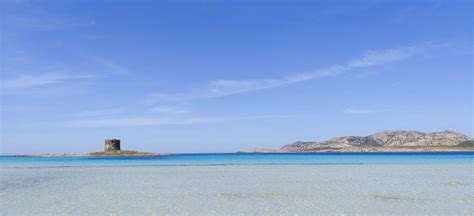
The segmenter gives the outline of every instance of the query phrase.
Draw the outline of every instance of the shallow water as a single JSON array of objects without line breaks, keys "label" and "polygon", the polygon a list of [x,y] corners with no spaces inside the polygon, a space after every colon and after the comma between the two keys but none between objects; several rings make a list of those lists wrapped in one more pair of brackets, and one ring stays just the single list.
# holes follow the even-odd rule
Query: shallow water
[{"label": "shallow water", "polygon": [[123,166],[146,165],[162,166],[185,165],[238,165],[299,164],[313,165],[330,164],[429,164],[436,163],[440,164],[453,163],[474,163],[474,153],[459,152],[449,153],[439,153],[435,152],[433,153],[292,153],[270,154],[240,154],[236,153],[226,154],[176,154],[157,156],[139,156],[129,157],[125,156],[111,157],[24,157],[0,156],[0,166],[7,167],[27,167],[50,166]]},{"label": "shallow water", "polygon": [[[371,158],[375,155],[360,154],[355,156],[347,155],[314,156],[308,155],[290,156],[299,158],[298,164],[291,164],[292,160],[288,159],[275,162],[276,158],[289,156],[259,155],[258,164],[247,162],[225,159],[241,165],[217,165],[216,158],[206,155],[206,162],[197,163],[195,156],[191,165],[189,161],[183,166],[172,162],[159,163],[160,159],[147,159],[131,162],[127,159],[115,159],[105,162],[101,159],[89,161],[85,164],[74,159],[66,163],[60,162],[56,164],[49,159],[35,159],[43,162],[23,161],[21,166],[10,161],[6,166],[3,160],[0,169],[0,213],[4,215],[31,214],[107,214],[208,215],[311,215],[319,214],[332,215],[350,214],[379,215],[474,215],[474,165],[471,154],[451,155],[392,155],[391,159]],[[184,161],[183,157],[188,160],[190,155],[180,156],[170,160]],[[353,157],[350,159],[334,159],[338,157]],[[219,164],[224,161],[220,157]],[[268,161],[274,161],[271,165]]]}]

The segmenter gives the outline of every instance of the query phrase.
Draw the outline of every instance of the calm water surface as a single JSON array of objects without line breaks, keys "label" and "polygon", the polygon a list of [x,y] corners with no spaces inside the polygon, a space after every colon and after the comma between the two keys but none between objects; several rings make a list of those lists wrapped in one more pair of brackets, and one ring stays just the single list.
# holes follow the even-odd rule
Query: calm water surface
[{"label": "calm water surface", "polygon": [[176,154],[157,156],[142,156],[128,157],[124,156],[104,157],[52,157],[48,158],[34,157],[26,157],[0,156],[0,166],[5,167],[30,167],[53,166],[135,166],[139,165],[162,166],[222,165],[310,165],[333,164],[438,164],[461,163],[474,163],[474,152],[456,152],[444,153],[431,153],[292,153],[270,154],[249,154],[239,153],[217,154]]}]

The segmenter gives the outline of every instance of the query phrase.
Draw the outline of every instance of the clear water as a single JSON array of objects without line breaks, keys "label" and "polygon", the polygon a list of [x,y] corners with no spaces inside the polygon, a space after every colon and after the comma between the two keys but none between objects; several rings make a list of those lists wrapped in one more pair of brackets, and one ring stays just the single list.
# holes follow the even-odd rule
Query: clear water
[{"label": "clear water", "polygon": [[457,152],[441,153],[437,152],[435,153],[292,153],[270,154],[250,154],[240,153],[218,154],[176,154],[157,156],[140,156],[128,157],[124,156],[108,157],[49,157],[44,158],[40,157],[26,157],[0,156],[0,167],[42,167],[57,166],[61,167],[74,166],[176,166],[184,166],[225,165],[306,165],[339,164],[429,164],[464,163],[474,163],[474,152]]}]

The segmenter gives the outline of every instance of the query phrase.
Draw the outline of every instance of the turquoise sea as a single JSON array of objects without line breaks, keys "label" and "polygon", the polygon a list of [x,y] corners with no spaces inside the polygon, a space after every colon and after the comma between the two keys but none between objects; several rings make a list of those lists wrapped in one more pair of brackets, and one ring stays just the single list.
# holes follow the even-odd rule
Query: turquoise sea
[{"label": "turquoise sea", "polygon": [[474,163],[474,152],[451,152],[447,153],[433,152],[427,153],[427,152],[422,153],[277,153],[267,154],[263,153],[259,154],[235,153],[197,154],[172,154],[157,156],[136,156],[132,157],[122,156],[94,157],[28,157],[0,156],[0,166],[5,167],[42,167],[57,166],[61,167],[74,166],[194,166],[217,165],[320,165],[343,164],[440,164],[463,163]]},{"label": "turquoise sea", "polygon": [[0,156],[0,215],[474,215],[474,153],[459,153],[324,153],[272,154],[174,154],[158,156],[124,157],[24,157]]}]

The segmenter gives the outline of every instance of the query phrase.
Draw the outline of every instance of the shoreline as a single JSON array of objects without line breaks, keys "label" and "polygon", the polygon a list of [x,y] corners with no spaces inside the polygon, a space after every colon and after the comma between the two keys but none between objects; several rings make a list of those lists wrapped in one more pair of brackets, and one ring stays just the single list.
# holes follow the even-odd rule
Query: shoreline
[{"label": "shoreline", "polygon": [[12,155],[10,156],[17,157],[124,157],[145,156],[157,156],[164,155],[164,154],[149,152],[143,152],[127,150],[120,150],[116,151],[106,151],[100,152],[78,153],[46,153],[34,154],[16,155]]},{"label": "shoreline", "polygon": [[399,153],[434,152],[474,152],[474,147],[439,147],[417,146],[411,147],[377,147],[355,148],[324,148],[306,151],[292,151],[277,149],[261,148],[257,148],[252,151],[246,152],[240,152],[243,153],[395,153]]},{"label": "shoreline", "polygon": [[0,155],[0,156],[23,157],[42,157],[46,158],[51,157],[121,157],[131,157],[154,156],[181,155],[210,154],[305,154],[318,153],[322,154],[353,153],[374,154],[381,153],[474,153],[474,147],[447,148],[445,147],[439,148],[441,147],[431,148],[421,147],[405,148],[407,147],[400,148],[368,148],[346,149],[327,149],[319,151],[289,151],[274,149],[267,149],[263,150],[258,148],[253,151],[243,151],[223,153],[168,153],[164,154],[160,153],[144,153],[144,152],[133,154],[108,154],[110,155],[102,154],[80,153],[48,153],[36,154],[14,155]]}]

